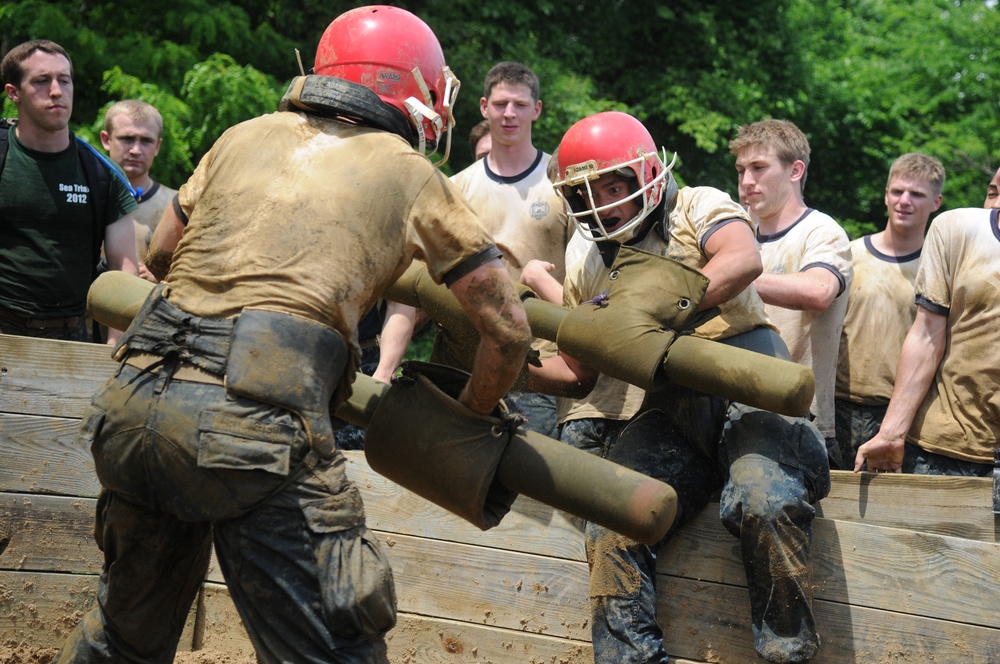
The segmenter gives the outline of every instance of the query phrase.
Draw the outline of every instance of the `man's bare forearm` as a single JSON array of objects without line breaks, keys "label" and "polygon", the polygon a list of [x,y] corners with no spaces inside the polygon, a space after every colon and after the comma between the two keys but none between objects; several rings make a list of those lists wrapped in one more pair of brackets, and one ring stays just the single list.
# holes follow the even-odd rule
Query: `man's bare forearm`
[{"label": "man's bare forearm", "polygon": [[497,259],[476,269],[451,286],[453,292],[481,337],[469,382],[460,399],[475,412],[488,413],[511,387],[522,369],[531,338],[530,330],[524,310],[506,270]]}]

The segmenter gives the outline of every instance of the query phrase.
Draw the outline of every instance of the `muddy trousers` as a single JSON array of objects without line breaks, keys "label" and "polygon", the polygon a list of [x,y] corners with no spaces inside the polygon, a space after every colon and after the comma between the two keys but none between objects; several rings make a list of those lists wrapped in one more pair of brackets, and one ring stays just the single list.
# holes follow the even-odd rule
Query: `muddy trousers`
[{"label": "muddy trousers", "polygon": [[[571,420],[561,426],[561,440],[672,485],[678,494],[678,520],[662,542],[649,547],[589,522],[586,526],[586,550],[591,572],[592,639],[596,663],[659,663],[668,661],[658,616],[664,624],[671,620],[671,606],[658,607],[655,586],[657,553],[683,524],[708,503],[712,495],[721,488],[720,515],[725,528],[738,538],[749,588],[754,646],[760,655],[773,662],[803,662],[813,656],[820,646],[812,609],[811,526],[815,513],[812,503],[828,495],[830,479],[825,442],[818,429],[804,418],[789,418],[739,404],[730,404],[678,387],[659,401],[662,407],[644,410],[627,422],[604,419]],[[718,436],[699,434],[719,430]]]},{"label": "muddy trousers", "polygon": [[307,435],[299,418],[286,410],[227,393],[223,386],[172,379],[167,368],[148,374],[126,364],[95,398],[84,417],[81,433],[91,444],[97,472],[104,488],[98,503],[96,538],[105,555],[95,608],[82,619],[55,661],[172,663],[187,615],[206,574],[212,541],[229,590],[261,662],[386,662],[385,634],[395,623],[395,594],[387,558],[366,528],[359,491],[346,479],[344,458],[339,452],[323,462],[310,453]]}]

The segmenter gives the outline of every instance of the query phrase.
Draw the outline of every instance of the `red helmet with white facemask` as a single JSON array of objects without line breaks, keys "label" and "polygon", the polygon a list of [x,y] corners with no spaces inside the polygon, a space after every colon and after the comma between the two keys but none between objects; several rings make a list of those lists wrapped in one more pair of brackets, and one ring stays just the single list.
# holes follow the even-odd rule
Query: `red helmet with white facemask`
[{"label": "red helmet with white facemask", "polygon": [[438,39],[426,23],[408,11],[393,6],[367,6],[351,10],[338,17],[328,26],[319,43],[314,68],[315,74],[334,77],[362,85],[374,91],[382,101],[403,113],[416,130],[419,151],[424,153],[437,151],[442,138],[446,138],[444,158],[439,164],[447,160],[454,123],[453,108],[460,84],[446,64]]},{"label": "red helmet with white facemask", "polygon": [[[583,119],[573,125],[565,134],[558,148],[558,161],[561,180],[553,184],[566,205],[568,214],[577,224],[578,230],[584,238],[595,241],[614,240],[622,243],[634,238],[643,221],[662,201],[667,176],[674,163],[664,166],[666,154],[664,149],[661,157],[650,134],[641,122],[632,116],[621,112],[602,112]],[[595,202],[591,184],[606,173],[617,173],[629,182],[629,196],[599,208]],[[631,219],[608,232],[599,214],[634,198],[639,206],[639,212]]]}]

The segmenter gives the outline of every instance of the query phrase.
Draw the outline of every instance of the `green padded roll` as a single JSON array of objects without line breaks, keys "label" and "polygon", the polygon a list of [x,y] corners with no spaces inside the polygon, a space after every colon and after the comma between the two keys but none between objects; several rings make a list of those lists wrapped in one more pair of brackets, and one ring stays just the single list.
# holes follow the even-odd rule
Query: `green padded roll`
[{"label": "green padded roll", "polygon": [[805,415],[809,411],[815,388],[814,373],[806,366],[705,339],[683,336],[676,340],[663,361],[664,373],[668,380],[677,384],[775,413],[796,417]]},{"label": "green padded roll", "polygon": [[520,431],[513,436],[500,460],[495,478],[506,487],[544,503],[605,527],[648,545],[653,545],[664,537],[674,521],[677,509],[677,496],[673,488],[665,483],[532,431]]},{"label": "green padded roll", "polygon": [[149,294],[156,285],[137,276],[115,270],[103,273],[93,282],[88,293],[88,309],[92,317],[102,325],[119,330],[126,330]]}]

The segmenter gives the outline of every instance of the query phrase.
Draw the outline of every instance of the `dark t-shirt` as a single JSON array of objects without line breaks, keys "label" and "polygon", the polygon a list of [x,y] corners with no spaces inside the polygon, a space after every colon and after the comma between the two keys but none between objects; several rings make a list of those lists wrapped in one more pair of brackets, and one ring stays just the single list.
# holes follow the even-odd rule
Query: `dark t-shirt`
[{"label": "dark t-shirt", "polygon": [[[12,128],[9,134],[9,148],[0,178],[0,306],[28,317],[50,318],[83,314],[95,264],[94,216],[88,184],[78,151],[85,149],[72,136],[68,149],[57,153],[38,152],[23,145]],[[105,218],[98,221],[102,229],[137,208],[132,196],[117,178],[112,177]]]}]

